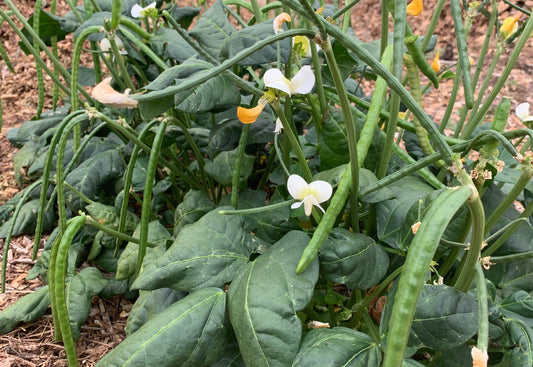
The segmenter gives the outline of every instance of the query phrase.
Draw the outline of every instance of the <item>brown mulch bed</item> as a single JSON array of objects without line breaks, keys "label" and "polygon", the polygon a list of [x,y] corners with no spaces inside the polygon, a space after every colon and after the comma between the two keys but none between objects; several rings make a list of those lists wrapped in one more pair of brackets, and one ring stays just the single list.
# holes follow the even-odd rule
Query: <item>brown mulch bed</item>
[{"label": "brown mulch bed", "polygon": [[[15,150],[5,137],[8,130],[33,117],[37,107],[36,74],[33,58],[24,54],[18,46],[18,39],[6,23],[0,27],[0,40],[7,51],[15,69],[15,73],[10,72],[4,62],[0,61],[0,90],[3,112],[2,129],[0,135],[0,204],[11,197],[20,189],[15,184],[12,160]],[[51,316],[49,312],[36,322],[23,325],[6,335],[0,335],[0,367],[17,366],[68,366],[61,342],[54,342]],[[82,328],[81,339],[76,345],[81,366],[92,366],[105,354],[124,338],[124,328],[132,302],[116,297],[109,300],[94,299],[91,313],[87,322]],[[39,279],[29,281],[24,278],[32,267],[31,252],[33,241],[31,237],[23,236],[12,240],[8,254],[7,292],[0,295],[0,311],[19,298],[43,285]],[[521,102],[527,102],[528,96],[532,96],[533,86],[532,72],[533,40],[529,40],[516,68],[505,85],[500,95],[511,96],[513,109]],[[352,22],[356,35],[365,42],[374,39],[379,35],[380,4],[374,0],[361,0],[352,14]],[[424,110],[439,122],[443,115],[452,86],[452,80],[441,82],[439,90],[433,90],[423,96]],[[454,42],[449,5],[445,5],[436,33],[440,37],[436,47],[442,54],[448,45]],[[480,18],[475,21],[469,43],[472,57],[476,60],[483,40],[486,21]],[[424,34],[437,0],[424,0],[425,9],[419,17],[410,20],[416,34]],[[69,65],[72,42],[70,37],[58,44],[64,65]],[[20,0],[17,5],[24,15],[28,16],[33,12],[34,0]],[[45,76],[46,89],[45,110],[51,108],[51,79]],[[510,53],[506,53],[491,78],[493,84],[500,75]],[[516,11],[503,3],[500,8],[500,19],[510,15],[515,15]],[[510,116],[507,128],[514,129],[523,127],[516,117]],[[533,7],[533,0],[519,2],[521,6],[528,8]],[[454,119],[457,120],[461,104],[459,101],[454,108]],[[59,14],[66,12],[67,6],[59,0]],[[5,245],[0,238],[0,250]],[[453,58],[443,62],[454,63]],[[5,5],[0,1],[0,6],[5,10]],[[490,53],[485,64],[490,63]]]}]

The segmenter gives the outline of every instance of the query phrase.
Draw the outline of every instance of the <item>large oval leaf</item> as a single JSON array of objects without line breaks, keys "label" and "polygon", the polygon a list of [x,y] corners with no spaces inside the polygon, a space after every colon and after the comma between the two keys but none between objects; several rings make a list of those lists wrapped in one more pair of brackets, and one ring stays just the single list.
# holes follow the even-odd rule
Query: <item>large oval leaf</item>
[{"label": "large oval leaf", "polygon": [[190,226],[183,228],[172,245],[164,254],[144,268],[131,287],[135,289],[142,289],[149,290],[164,287],[169,287],[177,290],[192,291],[203,287],[214,286],[223,287],[225,283],[231,281],[239,267],[248,262],[250,253],[247,243],[249,236],[243,229],[244,221],[241,216],[225,216],[218,214],[219,209],[215,209]]},{"label": "large oval leaf", "polygon": [[330,329],[318,329],[310,331],[305,337],[299,352],[292,365],[294,367],[314,367],[335,366],[358,367],[379,367],[381,360],[381,351],[379,345],[371,338],[366,334],[350,329],[341,327]]},{"label": "large oval leaf", "polygon": [[225,292],[217,288],[204,288],[175,303],[145,324],[98,362],[97,366],[103,367],[122,366],[148,366],[169,367],[188,366],[193,367],[210,365],[220,359],[224,352],[227,341],[227,334],[228,330],[225,319],[225,312],[226,296]]},{"label": "large oval leaf", "polygon": [[48,290],[48,284],[35,291],[22,297],[18,300],[0,312],[0,334],[5,334],[11,331],[21,322],[28,322],[33,321],[41,317],[46,311],[50,303],[49,291]]},{"label": "large oval leaf", "polygon": [[286,366],[291,364],[298,351],[301,339],[302,327],[301,322],[296,313],[307,305],[312,297],[314,286],[318,278],[318,263],[317,259],[301,274],[296,274],[295,270],[302,253],[309,240],[308,236],[298,231],[291,231],[254,261],[244,266],[231,284],[228,290],[228,313],[236,335],[245,365],[250,367],[259,366]]},{"label": "large oval leaf", "polygon": [[377,284],[386,273],[389,263],[389,259],[385,250],[378,246],[372,238],[359,233],[353,233],[343,229],[335,228],[330,233],[320,251],[320,265],[321,271],[326,278],[335,282],[347,285],[350,289],[367,289]]}]

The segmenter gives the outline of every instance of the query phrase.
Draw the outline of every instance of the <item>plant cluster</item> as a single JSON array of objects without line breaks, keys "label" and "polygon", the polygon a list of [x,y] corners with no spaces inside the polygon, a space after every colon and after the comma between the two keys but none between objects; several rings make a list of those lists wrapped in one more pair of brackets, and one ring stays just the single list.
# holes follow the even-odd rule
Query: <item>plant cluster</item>
[{"label": "plant cluster", "polygon": [[[23,50],[36,56],[40,103],[35,118],[8,132],[8,139],[19,149],[14,158],[16,178],[26,188],[0,207],[0,236],[5,239],[2,273],[3,292],[9,239],[23,233],[35,234],[34,258],[44,233],[51,233],[28,278],[40,278],[47,284],[0,312],[0,332],[7,333],[20,323],[38,319],[51,305],[56,341],[63,341],[70,366],[78,365],[75,342],[89,313],[92,298],[122,294],[136,301],[126,323],[126,339],[97,364],[101,366],[485,366],[531,366],[533,362],[533,236],[532,129],[504,131],[512,108],[510,98],[497,98],[533,29],[531,13],[510,2],[520,16],[498,19],[498,0],[475,2],[451,0],[458,61],[447,68],[441,67],[433,33],[445,1],[437,0],[426,35],[415,35],[408,22],[425,15],[423,0],[382,1],[382,38],[366,44],[356,38],[349,17],[359,1],[347,1],[345,6],[297,0],[272,1],[260,6],[257,0],[222,0],[200,7],[183,7],[173,1],[87,0],[81,5],[68,1],[71,11],[62,17],[55,14],[56,0],[52,0],[51,13],[41,10],[42,0],[37,0],[34,16],[25,20],[12,0],[4,0],[9,10],[0,9],[0,17],[18,33]],[[425,92],[452,77],[454,86],[442,121],[434,121],[421,108]],[[475,17],[486,17],[488,28],[479,60],[470,59],[467,38]],[[57,43],[70,33],[75,38],[70,69],[58,62]],[[44,73],[54,80],[54,110],[42,111]],[[487,95],[490,78],[505,49],[511,53],[502,75]],[[480,78],[490,41],[496,38],[497,47],[485,79]],[[465,106],[452,122],[452,111],[461,88]],[[531,124],[527,103],[515,112],[525,124]],[[92,67],[79,66],[82,52],[92,54]],[[362,80],[374,80],[372,93],[363,93]]]}]

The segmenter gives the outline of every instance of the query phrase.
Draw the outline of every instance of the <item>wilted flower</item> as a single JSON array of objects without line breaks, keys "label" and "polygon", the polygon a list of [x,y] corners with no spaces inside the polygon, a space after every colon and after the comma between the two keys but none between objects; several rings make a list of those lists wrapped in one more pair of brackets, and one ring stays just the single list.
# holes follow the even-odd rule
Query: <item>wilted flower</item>
[{"label": "wilted flower", "polygon": [[527,122],[533,121],[533,116],[529,115],[529,112],[530,104],[526,102],[527,103],[522,103],[517,106],[515,110],[515,113],[522,123]]},{"label": "wilted flower", "polygon": [[146,17],[152,14],[153,10],[156,9],[156,2],[152,2],[152,3],[145,7],[144,8],[137,4],[134,5],[131,10],[131,16],[135,18]]},{"label": "wilted flower", "polygon": [[282,122],[281,121],[279,117],[276,120],[276,124],[275,126],[274,133],[279,134],[283,128]]},{"label": "wilted flower", "polygon": [[471,351],[471,355],[473,360],[473,367],[485,367],[487,366],[487,362],[489,357],[487,351],[478,349],[478,348],[474,346]]},{"label": "wilted flower", "polygon": [[500,28],[500,37],[505,40],[510,37],[513,33],[515,33],[518,28],[518,19],[520,18],[520,14],[516,16],[512,17],[507,17],[504,21]]},{"label": "wilted flower", "polygon": [[275,68],[270,69],[265,72],[263,79],[266,87],[276,89],[282,91],[290,96],[294,94],[307,94],[313,89],[315,81],[315,76],[309,65],[302,67],[294,76],[291,80],[288,80],[279,69]]},{"label": "wilted flower", "polygon": [[102,81],[93,88],[92,95],[93,98],[102,103],[109,106],[119,108],[136,108],[139,102],[128,97],[129,91],[130,90],[126,90],[123,94],[113,89],[110,84],[113,77],[108,77]]},{"label": "wilted flower", "polygon": [[416,16],[420,14],[423,10],[423,4],[422,0],[413,0],[408,6],[407,4],[406,13],[409,15]]},{"label": "wilted flower", "polygon": [[283,12],[274,19],[273,23],[273,27],[275,34],[279,34],[278,33],[283,31],[282,26],[283,23],[292,21],[290,15],[284,12]]},{"label": "wilted flower", "polygon": [[293,173],[288,179],[287,184],[287,188],[290,195],[295,199],[301,201],[292,204],[291,208],[295,209],[300,207],[303,203],[306,216],[311,216],[313,204],[319,208],[325,213],[324,209],[319,204],[326,201],[332,196],[332,187],[328,182],[319,180],[318,181],[314,181],[309,184],[301,177]]},{"label": "wilted flower", "polygon": [[439,52],[437,52],[431,64],[431,67],[435,73],[438,73],[441,69],[440,57]]}]

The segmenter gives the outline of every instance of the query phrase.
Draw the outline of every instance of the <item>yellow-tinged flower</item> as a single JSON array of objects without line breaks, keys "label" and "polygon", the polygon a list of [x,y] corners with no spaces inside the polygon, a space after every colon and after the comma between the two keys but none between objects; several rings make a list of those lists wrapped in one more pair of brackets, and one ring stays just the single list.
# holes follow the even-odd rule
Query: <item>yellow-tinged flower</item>
[{"label": "yellow-tinged flower", "polygon": [[423,4],[422,0],[413,0],[408,6],[407,4],[406,12],[408,15],[417,16],[423,11]]},{"label": "yellow-tinged flower", "polygon": [[520,15],[516,15],[518,16],[511,17],[507,17],[504,21],[500,28],[500,37],[504,39],[505,40],[510,37],[513,33],[515,33],[518,28],[518,21],[520,17]]},{"label": "yellow-tinged flower", "polygon": [[293,173],[288,179],[287,184],[287,188],[290,195],[295,199],[300,201],[292,204],[291,208],[295,209],[300,207],[303,203],[306,216],[311,216],[313,204],[319,208],[325,213],[324,209],[319,204],[326,201],[332,196],[332,187],[328,182],[319,180],[318,181],[314,181],[309,184],[301,177]]},{"label": "yellow-tinged flower", "polygon": [[533,116],[529,115],[529,111],[530,105],[529,103],[521,103],[516,107],[515,112],[516,116],[520,119],[520,121],[524,123],[533,121]]},{"label": "yellow-tinged flower", "polygon": [[431,67],[435,73],[441,72],[440,71],[441,69],[441,65],[439,55],[440,57],[439,52],[437,52],[431,64]]},{"label": "yellow-tinged flower", "polygon": [[237,110],[237,115],[240,121],[245,124],[249,124],[255,122],[261,113],[268,102],[266,98],[261,98],[258,103],[258,105],[252,108],[246,108],[238,106]]},{"label": "yellow-tinged flower", "polygon": [[[100,42],[100,47],[102,51],[107,53],[111,51],[111,44],[108,38],[103,38]],[[123,55],[127,54],[127,52],[125,49],[124,43],[122,41],[119,37],[115,37],[115,42],[119,51],[119,53]]]},{"label": "yellow-tinged flower", "polygon": [[282,26],[283,23],[292,21],[291,20],[290,14],[283,12],[274,19],[273,23],[273,27],[275,34],[279,34],[278,33],[283,31]]},{"label": "yellow-tinged flower", "polygon": [[92,91],[92,97],[98,101],[104,104],[112,107],[121,108],[136,108],[139,102],[135,100],[128,97],[129,91],[130,90],[126,90],[123,94],[113,89],[110,84],[113,77],[108,77],[95,86]]},{"label": "yellow-tinged flower", "polygon": [[489,357],[487,351],[478,349],[478,348],[474,346],[471,351],[471,355],[473,360],[473,367],[485,367],[487,366],[487,362]]},{"label": "yellow-tinged flower", "polygon": [[294,94],[305,94],[310,93],[314,86],[315,80],[315,76],[310,66],[306,65],[301,68],[294,76],[291,80],[288,80],[279,69],[275,68],[270,69],[265,72],[263,79],[266,87],[276,89],[282,91],[290,96]]}]

